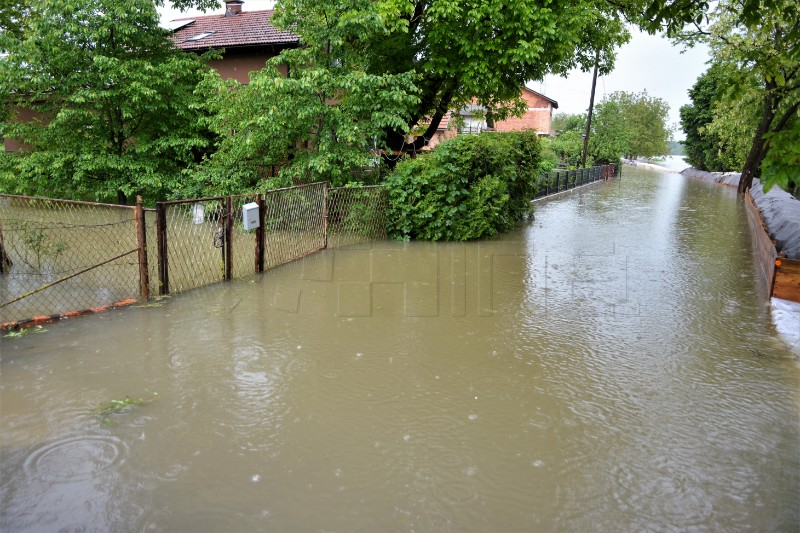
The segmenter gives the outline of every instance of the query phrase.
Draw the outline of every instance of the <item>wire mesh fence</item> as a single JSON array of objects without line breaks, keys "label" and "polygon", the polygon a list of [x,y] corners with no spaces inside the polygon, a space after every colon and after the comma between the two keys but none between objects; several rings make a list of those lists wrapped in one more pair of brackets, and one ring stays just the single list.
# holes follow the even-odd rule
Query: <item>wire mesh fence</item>
[{"label": "wire mesh fence", "polygon": [[326,219],[327,229],[327,247],[335,247],[350,246],[367,242],[386,239],[388,196],[386,189],[381,186],[368,186],[366,187],[354,187],[332,188],[328,190]]},{"label": "wire mesh fence", "polygon": [[225,259],[224,238],[225,198],[205,198],[207,199],[186,200],[158,203],[157,208],[157,222],[158,294],[181,292],[225,280]]},{"label": "wire mesh fence", "polygon": [[264,231],[265,235],[264,266],[268,269],[305,256],[325,247],[325,238],[324,215],[327,183],[314,183],[308,185],[275,190],[267,192],[264,197]]},{"label": "wire mesh fence", "polygon": [[[245,277],[303,257],[321,249],[361,245],[386,238],[388,195],[383,186],[330,188],[324,182],[270,191],[262,195],[254,194],[162,202],[154,209],[49,199],[0,195],[0,325],[36,316],[55,315],[116,304],[138,298],[182,292],[226,280]],[[537,198],[617,175],[615,165],[550,173],[541,177]],[[258,226],[247,230],[244,223],[244,206],[258,206]]]},{"label": "wire mesh fence", "polygon": [[134,208],[59,200],[0,195],[0,301],[0,323],[24,317],[59,314],[74,310],[112,304],[139,295],[140,289],[138,246]]},{"label": "wire mesh fence", "polygon": [[[242,278],[305,256],[328,246],[343,246],[385,237],[386,191],[378,186],[330,189],[325,182],[270,191],[262,195],[255,194],[163,202],[157,204],[156,209],[5,195],[0,195],[0,325],[45,315],[53,316],[96,308],[134,299],[186,291],[229,279]],[[244,207],[258,206],[258,228],[246,229],[244,222]]]}]

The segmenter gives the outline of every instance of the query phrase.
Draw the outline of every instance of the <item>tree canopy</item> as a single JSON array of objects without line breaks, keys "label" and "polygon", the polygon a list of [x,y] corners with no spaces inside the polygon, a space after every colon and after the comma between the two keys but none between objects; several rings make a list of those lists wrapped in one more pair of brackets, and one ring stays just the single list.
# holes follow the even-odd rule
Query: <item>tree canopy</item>
[{"label": "tree canopy", "polygon": [[408,131],[408,109],[417,102],[414,72],[372,73],[367,68],[372,57],[371,42],[389,33],[388,19],[381,16],[376,3],[369,0],[294,0],[274,16],[273,21],[282,27],[289,28],[300,37],[303,47],[285,50],[268,62],[266,68],[252,74],[248,86],[225,81],[210,73],[201,92],[212,96],[213,128],[219,133],[221,141],[217,151],[195,174],[202,189],[224,192],[251,187],[262,187],[261,180],[271,175],[267,168],[280,165],[280,185],[300,181],[328,180],[338,185],[354,180],[353,173],[376,163],[386,129]]},{"label": "tree canopy", "polygon": [[[490,111],[491,118],[498,119],[520,111],[523,105],[519,97],[522,86],[529,80],[538,79],[549,73],[565,73],[573,68],[589,69],[593,67],[598,53],[601,74],[613,69],[615,48],[630,39],[618,10],[605,1],[576,0],[553,7],[534,0],[483,0],[476,2],[461,0],[382,0],[381,11],[396,21],[390,33],[371,43],[370,72],[415,72],[420,93],[419,102],[410,109],[411,127],[424,125],[411,149],[421,148],[432,137],[446,112],[476,102]],[[390,131],[387,139],[391,148],[400,150],[407,141],[402,131]],[[278,3],[281,8],[292,0]]]},{"label": "tree canopy", "polygon": [[[759,176],[767,188],[775,184],[785,188],[800,181],[800,60],[800,8],[793,0],[721,0],[705,20],[680,34],[680,39],[690,44],[700,41],[708,43],[711,51],[713,75],[722,79],[711,98],[711,120],[700,127],[706,135],[705,139],[716,143],[719,153],[735,151],[740,144],[747,145],[739,187],[740,193],[751,186],[753,176]],[[692,104],[699,109],[705,105],[697,94]]]},{"label": "tree canopy", "polygon": [[[181,172],[209,143],[198,123],[200,97],[193,92],[207,67],[196,55],[176,51],[166,32],[158,27],[158,15],[152,0],[43,0],[28,2],[28,11],[17,32],[0,32],[0,48],[8,53],[0,59],[0,94],[5,94],[4,107],[11,117],[2,124],[2,136],[22,141],[28,148],[14,155],[3,154],[4,189],[32,194],[115,199],[123,204],[132,193],[161,198],[175,188]],[[19,119],[18,114],[27,112],[31,120]]]}]

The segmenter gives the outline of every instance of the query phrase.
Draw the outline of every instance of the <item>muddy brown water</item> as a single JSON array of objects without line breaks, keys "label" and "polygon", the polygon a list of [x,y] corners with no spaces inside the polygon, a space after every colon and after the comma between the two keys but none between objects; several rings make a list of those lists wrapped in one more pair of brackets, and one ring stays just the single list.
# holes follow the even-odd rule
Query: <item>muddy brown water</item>
[{"label": "muddy brown water", "polygon": [[[49,325],[46,332],[0,340],[0,466],[2,470],[1,531],[477,531],[797,531],[800,520],[800,362],[778,339],[756,285],[748,226],[734,191],[654,170],[625,168],[623,179],[536,203],[536,219],[497,240],[469,244],[389,243],[326,251],[248,281],[222,284],[138,307]],[[99,418],[97,408],[125,397],[149,401]]]}]

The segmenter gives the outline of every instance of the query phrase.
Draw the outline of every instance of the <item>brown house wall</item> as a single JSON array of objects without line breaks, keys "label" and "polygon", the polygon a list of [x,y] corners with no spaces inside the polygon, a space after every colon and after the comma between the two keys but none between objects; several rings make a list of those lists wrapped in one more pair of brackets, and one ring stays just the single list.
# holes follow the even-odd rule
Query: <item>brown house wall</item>
[{"label": "brown house wall", "polygon": [[[224,79],[233,79],[241,83],[245,84],[249,83],[249,76],[250,72],[260,70],[264,68],[267,61],[278,54],[262,49],[232,49],[226,50],[222,59],[210,61],[210,66],[219,72],[220,76]],[[287,75],[287,68],[284,64],[278,68],[283,75]]]},{"label": "brown house wall", "polygon": [[[37,119],[41,119],[45,116],[38,112],[27,108],[16,108],[13,113],[17,121],[22,122],[28,122]],[[29,148],[28,146],[23,144],[16,140],[7,138],[2,140],[5,151],[14,151],[23,150]]]}]

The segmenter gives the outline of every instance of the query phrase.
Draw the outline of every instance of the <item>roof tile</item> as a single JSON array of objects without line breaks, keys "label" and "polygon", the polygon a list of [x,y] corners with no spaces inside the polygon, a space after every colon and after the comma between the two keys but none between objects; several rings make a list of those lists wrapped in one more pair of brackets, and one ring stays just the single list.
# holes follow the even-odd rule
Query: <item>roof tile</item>
[{"label": "roof tile", "polygon": [[[178,47],[184,50],[205,50],[211,48],[236,47],[266,45],[295,44],[299,43],[299,39],[294,33],[279,31],[270,23],[275,10],[241,12],[233,16],[217,15],[190,17],[175,20],[191,20],[195,21],[173,32],[172,39]],[[214,32],[205,37],[194,41],[188,39],[207,32]]]}]

